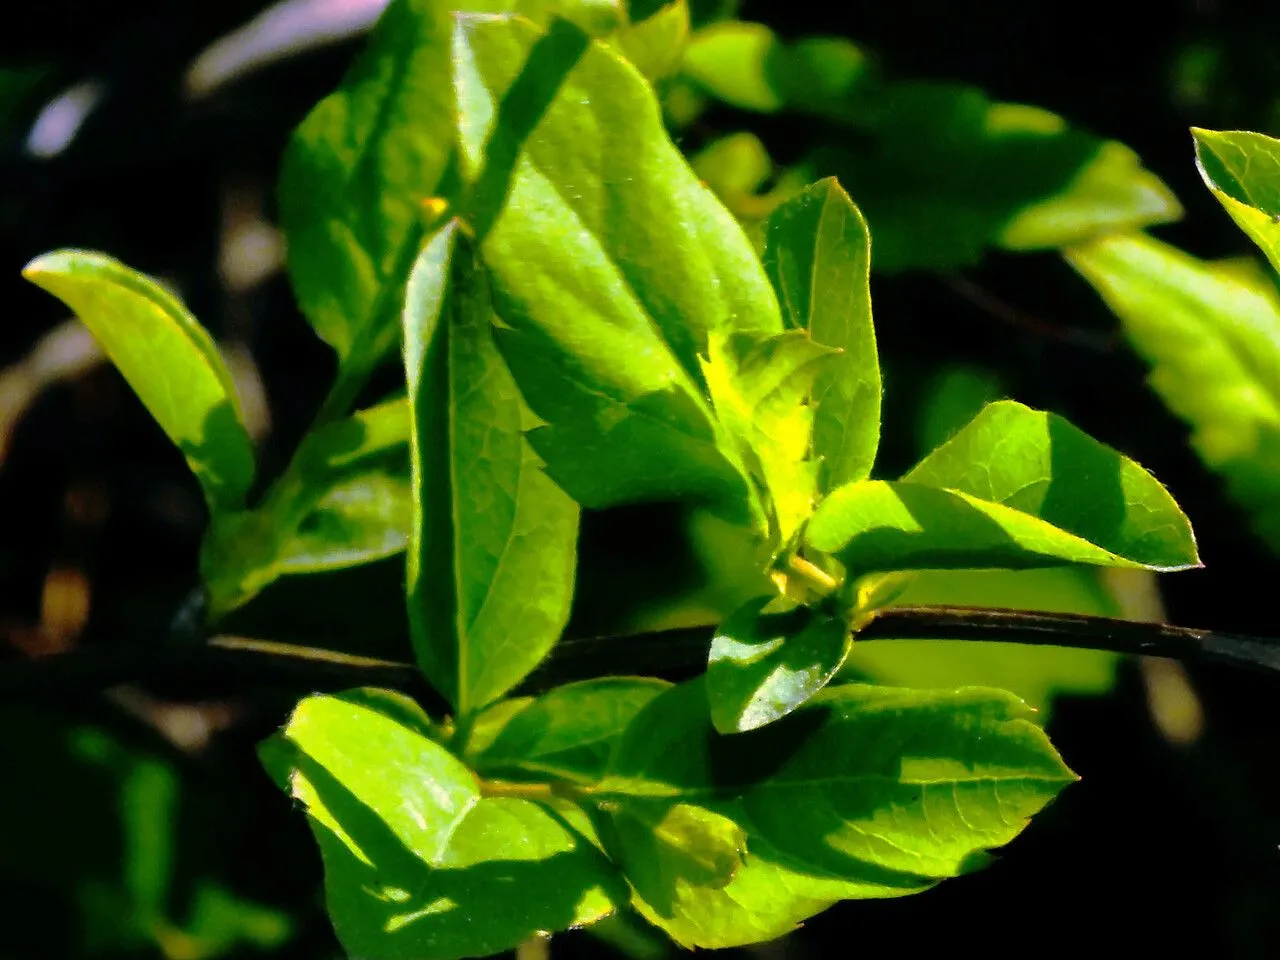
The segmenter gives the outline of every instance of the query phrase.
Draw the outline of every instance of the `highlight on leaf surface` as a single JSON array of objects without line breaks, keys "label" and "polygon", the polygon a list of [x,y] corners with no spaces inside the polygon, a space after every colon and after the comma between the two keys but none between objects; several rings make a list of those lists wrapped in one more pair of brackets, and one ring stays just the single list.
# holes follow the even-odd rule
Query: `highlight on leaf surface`
[{"label": "highlight on leaf surface", "polygon": [[1000,567],[1014,569],[1070,563],[1169,570],[1186,569],[1200,564],[1190,524],[1166,489],[1141,467],[1057,417],[1008,400],[988,405],[973,421],[923,460],[898,482],[867,481],[838,488],[820,506],[804,532],[808,546],[835,555],[854,573],[907,569]]},{"label": "highlight on leaf surface", "polygon": [[241,509],[254,476],[254,448],[246,430],[232,378],[211,337],[176,297],[155,281],[102,254],[76,250],[62,250],[43,255],[25,266],[23,276],[63,301],[85,323],[165,433],[182,452],[202,488],[211,512],[216,515]]},{"label": "highlight on leaf surface", "polygon": [[793,711],[820,690],[835,676],[849,651],[851,640],[848,625],[840,618],[801,607],[787,614],[765,615],[762,611],[773,598],[764,597],[751,601],[730,615],[718,628],[711,644],[706,680],[712,724],[721,734],[754,730]]},{"label": "highlight on leaf surface", "polygon": [[439,960],[488,955],[512,948],[537,933],[589,923],[613,911],[626,897],[616,871],[594,847],[547,809],[523,798],[482,798],[475,775],[426,734],[411,702],[394,703],[385,692],[354,691],[338,696],[314,696],[301,701],[282,733],[289,750],[275,750],[292,796],[303,805],[324,859],[327,902],[338,937],[351,955],[373,958],[433,958]]}]

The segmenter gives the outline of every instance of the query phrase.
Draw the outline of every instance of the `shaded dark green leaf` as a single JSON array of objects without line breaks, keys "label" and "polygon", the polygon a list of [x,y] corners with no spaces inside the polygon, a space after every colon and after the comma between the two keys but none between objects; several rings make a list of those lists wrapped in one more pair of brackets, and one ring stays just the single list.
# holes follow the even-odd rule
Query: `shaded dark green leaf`
[{"label": "shaded dark green leaf", "polygon": [[485,774],[542,778],[547,777],[589,783],[601,778],[616,742],[638,711],[670,685],[661,679],[636,677],[606,677],[560,686],[523,707],[505,722],[494,740],[474,757],[476,768]]}]

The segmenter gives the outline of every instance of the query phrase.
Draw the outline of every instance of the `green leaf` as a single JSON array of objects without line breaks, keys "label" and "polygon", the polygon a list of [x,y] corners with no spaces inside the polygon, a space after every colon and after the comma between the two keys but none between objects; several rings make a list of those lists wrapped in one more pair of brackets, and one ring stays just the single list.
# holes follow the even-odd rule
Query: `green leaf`
[{"label": "green leaf", "polygon": [[777,292],[789,327],[807,330],[816,343],[842,350],[842,356],[824,367],[814,387],[813,453],[821,461],[819,490],[825,492],[844,483],[865,479],[871,471],[879,439],[881,387],[869,291],[870,237],[861,214],[834,178],[812,185],[774,211],[766,226],[765,266]]},{"label": "green leaf", "polygon": [[[819,507],[806,529],[804,542],[813,549],[837,556],[852,574],[909,569],[1029,568],[1074,563],[1123,567],[1143,567],[1165,571],[1191,568],[1199,563],[1181,526],[1159,528],[1137,540],[1118,538],[1108,546],[1096,544],[1021,510],[959,492],[908,482],[864,481],[836,489]],[[1111,514],[1116,500],[1102,503]],[[1106,529],[1120,535],[1123,524]],[[1112,491],[1118,496],[1123,492],[1117,484]]]},{"label": "green leaf", "polygon": [[1068,262],[1087,279],[1121,320],[1130,344],[1152,367],[1149,383],[1173,413],[1192,426],[1191,444],[1208,467],[1225,477],[1232,495],[1254,516],[1254,530],[1276,550],[1280,547],[1280,414],[1280,300],[1269,277],[1250,282],[1240,272],[1200,260],[1151,238],[1137,235],[1110,237],[1067,251]]},{"label": "green leaf", "polygon": [[409,410],[405,400],[395,400],[367,409],[313,431],[301,443],[288,472],[273,485],[263,503],[252,511],[216,519],[202,546],[201,571],[215,616],[241,605],[282,575],[341,569],[381,559],[406,549],[411,525],[411,495],[408,474]]},{"label": "green leaf", "polygon": [[634,21],[622,27],[611,41],[634,66],[652,83],[667,79],[678,70],[689,39],[690,29],[689,7],[686,0],[675,0],[664,5],[648,17]]},{"label": "green leaf", "polygon": [[629,677],[605,677],[561,686],[531,702],[507,721],[500,732],[473,760],[477,770],[490,775],[543,779],[548,777],[577,782],[595,782],[603,774],[614,745],[638,711],[671,685],[655,678]]},{"label": "green leaf", "polygon": [[625,895],[616,873],[598,852],[553,814],[528,800],[481,797],[475,776],[443,748],[393,712],[357,696],[307,698],[298,707],[283,733],[297,749],[290,781],[292,796],[304,805],[324,858],[326,891],[330,915],[343,946],[351,955],[383,960],[449,960],[464,956],[485,956],[511,948],[535,934],[587,923],[610,912]]},{"label": "green leaf", "polygon": [[501,696],[532,670],[556,641],[567,619],[573,590],[578,508],[544,473],[523,436],[527,412],[492,339],[493,316],[484,274],[456,219],[437,232],[425,247],[409,282],[405,314],[405,357],[410,402],[414,516],[407,585],[410,620],[415,649],[431,682],[464,714]]},{"label": "green leaf", "polygon": [[632,903],[643,917],[669,933],[679,943],[686,946],[694,945],[683,937],[687,923],[684,914],[688,904],[697,901],[702,890],[723,890],[742,866],[747,853],[745,832],[734,821],[704,808],[683,804],[630,804],[601,817],[601,838],[611,860],[622,868],[633,891]]},{"label": "green leaf", "polygon": [[[390,351],[400,334],[399,313],[406,279],[433,217],[433,197],[452,198],[457,177],[448,173],[454,148],[454,101],[450,78],[449,49],[457,3],[440,0],[394,0],[383,14],[366,48],[337,91],[320,102],[297,129],[285,153],[280,176],[280,214],[288,243],[288,271],[301,308],[319,335],[334,348],[345,366],[367,371]],[[484,12],[508,9],[514,0],[466,0],[463,9]]]},{"label": "green leaf", "polygon": [[764,339],[750,334],[713,335],[702,367],[717,417],[736,446],[738,457],[745,463],[757,482],[768,513],[773,542],[783,545],[810,514],[817,497],[817,463],[812,456],[813,412],[808,402],[817,379],[837,355],[835,350],[814,342],[805,331],[793,330]]},{"label": "green leaf", "polygon": [[702,88],[723,101],[741,108],[761,112],[774,112],[787,107],[818,115],[841,115],[849,98],[875,76],[865,52],[843,38],[807,38],[788,43],[779,40],[768,27],[757,23],[730,21],[710,25],[694,33],[684,60],[684,74]]},{"label": "green leaf", "polygon": [[713,95],[737,107],[763,112],[773,112],[782,108],[785,102],[768,77],[766,64],[777,49],[778,42],[772,31],[762,24],[732,21],[710,25],[696,32],[685,55],[684,73]]},{"label": "green leaf", "polygon": [[202,488],[211,512],[216,514],[240,508],[253,479],[255,451],[245,429],[233,381],[212,339],[176,297],[147,277],[104,255],[76,250],[62,250],[41,256],[24,267],[23,276],[63,301],[85,323],[168,437],[182,452]]},{"label": "green leaf", "polygon": [[1061,247],[1105,232],[1137,228],[1178,219],[1182,210],[1171,192],[1125,145],[1084,134],[1053,113],[1025,105],[993,102],[977,89],[943,84],[904,82],[887,84],[875,95],[867,96],[847,119],[866,145],[856,150],[839,143],[818,150],[805,164],[812,176],[833,175],[857,199],[875,237],[874,264],[877,270],[949,269],[976,263],[989,245],[1021,251]]},{"label": "green leaf", "polygon": [[712,723],[720,733],[744,732],[761,727],[795,710],[823,688],[839,669],[850,649],[849,627],[841,620],[804,607],[784,615],[766,616],[761,612],[773,598],[762,596],[735,611],[719,627],[711,645],[706,680]]},{"label": "green leaf", "polygon": [[1155,568],[1167,569],[1199,565],[1190,523],[1165,488],[1139,465],[1095,440],[1056,414],[1035,410],[1006,399],[987,405],[972,421],[903,476],[903,482],[944,488],[1027,513],[1115,554]]},{"label": "green leaf", "polygon": [[1198,168],[1206,184],[1239,227],[1259,246],[1276,269],[1280,270],[1280,190],[1280,140],[1252,132],[1220,132],[1193,128]]},{"label": "green leaf", "polygon": [[782,331],[776,301],[751,246],[736,223],[697,179],[665,133],[654,93],[635,70],[607,48],[561,25],[542,35],[517,18],[460,18],[453,59],[459,114],[461,169],[471,188],[467,214],[493,278],[495,307],[504,324],[498,341],[526,401],[546,425],[529,434],[552,477],[582,505],[599,508],[638,500],[705,499],[742,519],[752,511],[749,490],[705,399],[698,359],[713,332],[743,331],[769,335]]},{"label": "green leaf", "polygon": [[748,850],[754,850],[756,839],[814,872],[869,885],[882,896],[914,891],[934,880],[959,875],[982,862],[982,851],[1003,845],[1019,833],[1027,821],[1075,777],[1053,749],[1043,731],[1027,719],[1028,708],[1009,693],[991,690],[921,691],[851,685],[827,688],[791,715],[752,733],[717,737],[705,717],[702,683],[693,682],[664,693],[638,714],[617,749],[599,793],[660,798],[704,806],[739,820],[749,829]]}]

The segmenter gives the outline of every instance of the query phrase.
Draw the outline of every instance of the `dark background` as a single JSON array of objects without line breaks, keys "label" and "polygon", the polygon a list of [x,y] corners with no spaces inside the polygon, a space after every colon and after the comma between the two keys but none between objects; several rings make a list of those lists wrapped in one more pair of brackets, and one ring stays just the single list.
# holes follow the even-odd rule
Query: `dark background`
[{"label": "dark background", "polygon": [[[190,103],[180,80],[193,55],[266,5],[247,0],[98,3],[46,0],[8,5],[0,17],[0,68],[23,70],[23,92],[0,103],[0,369],[20,361],[65,312],[18,275],[29,258],[61,245],[99,249],[173,283],[216,337],[246,342],[264,381],[272,424],[264,454],[268,471],[286,458],[322,397],[334,363],[297,313],[282,273],[247,292],[230,293],[216,270],[220,237],[233,198],[272,212],[276,165],[287,135],[316,100],[335,86],[358,45],[353,41],[289,58]],[[764,955],[819,958],[878,948],[914,956],[936,948],[1041,954],[1136,945],[1151,954],[1275,957],[1280,941],[1280,679],[1196,666],[1189,673],[1205,714],[1204,734],[1191,746],[1170,745],[1154,727],[1137,670],[1126,665],[1111,696],[1060,701],[1049,732],[1081,777],[991,868],[908,900],[840,904]],[[784,36],[840,33],[869,48],[896,75],[976,84],[998,99],[1035,104],[1132,147],[1184,202],[1186,219],[1157,233],[1201,257],[1247,254],[1249,245],[1203,188],[1195,170],[1188,125],[1280,133],[1280,6],[1207,0],[1162,3],[896,0],[892,3],[743,3],[742,17],[766,21]],[[145,645],[160,640],[196,581],[196,555],[204,521],[199,493],[181,461],[116,374],[105,366],[44,390],[19,420],[0,465],[0,657],[16,657],[69,645]],[[336,955],[317,895],[320,863],[302,820],[259,771],[253,744],[282,720],[295,691],[156,686],[141,712],[94,698],[0,712],[0,837],[107,837],[118,798],[72,766],[56,778],[42,765],[67,724],[92,724],[174,766],[184,787],[175,822],[173,909],[181,915],[185,884],[203,874],[295,918],[297,936],[271,957]],[[1099,348],[995,315],[927,273],[873,279],[878,334],[886,371],[886,465],[911,462],[910,422],[931,373],[960,360],[996,370],[1011,396],[1055,411],[1144,464],[1167,484],[1195,523],[1206,568],[1164,580],[1164,599],[1172,622],[1280,637],[1271,590],[1280,566],[1187,446],[1186,431],[1145,388],[1143,365],[1121,346]],[[21,855],[0,853],[0,957],[80,956],[84,877],[112,877],[120,850],[52,850],[35,843]],[[282,588],[249,613],[254,633],[388,653],[403,643],[397,561],[325,580],[323,610],[308,601],[315,584]],[[1114,331],[1115,321],[1056,256],[992,254],[964,276],[1056,331]],[[86,76],[100,78],[109,92],[67,150],[46,161],[25,156],[22,139],[43,103]],[[633,563],[678,579],[652,511],[589,519],[586,548],[641,533]],[[222,727],[199,752],[176,750],[152,729],[171,701],[217,704]],[[799,120],[758,117],[753,126],[783,161]],[[556,938],[554,955],[599,956],[607,949],[582,933]],[[66,581],[87,612],[59,631],[57,585]],[[93,956],[161,956],[140,944]]]}]

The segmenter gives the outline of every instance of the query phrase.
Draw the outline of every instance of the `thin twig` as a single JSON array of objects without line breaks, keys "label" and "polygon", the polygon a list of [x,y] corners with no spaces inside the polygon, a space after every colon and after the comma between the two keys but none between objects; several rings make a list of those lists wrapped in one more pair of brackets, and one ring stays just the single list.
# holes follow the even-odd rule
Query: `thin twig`
[{"label": "thin twig", "polygon": [[[161,683],[249,692],[262,689],[299,693],[335,691],[358,686],[383,686],[415,695],[431,712],[446,713],[447,706],[414,665],[277,642],[220,636],[196,646],[145,648],[87,647],[55,655],[0,664],[0,700],[71,701],[125,683]],[[1104,650],[1123,654],[1158,656],[1189,662],[1213,662],[1275,673],[1280,671],[1280,640],[1236,635],[1156,623],[1126,621],[1101,617],[985,608],[979,607],[891,607],[874,614],[858,633],[858,642],[935,639],[964,642],[1007,642]],[[650,675],[682,680],[703,670],[714,628],[705,626],[627,636],[565,639],[517,692],[536,693],[562,683],[608,675]]]}]

